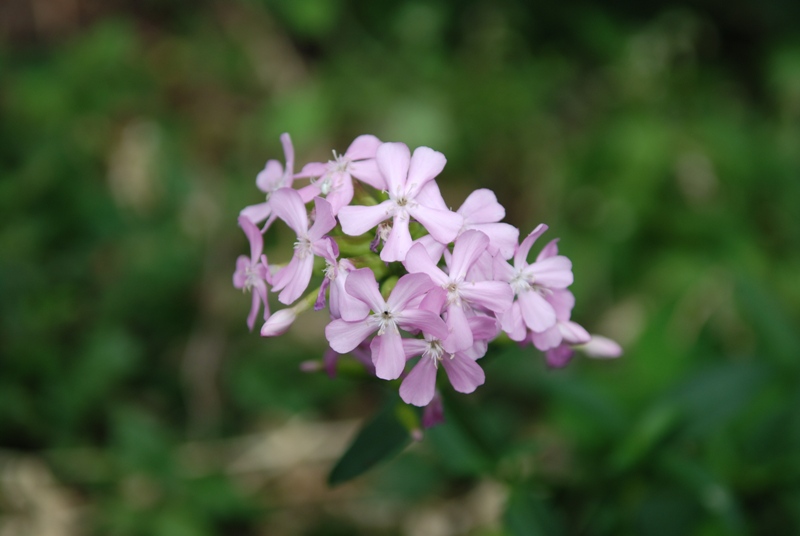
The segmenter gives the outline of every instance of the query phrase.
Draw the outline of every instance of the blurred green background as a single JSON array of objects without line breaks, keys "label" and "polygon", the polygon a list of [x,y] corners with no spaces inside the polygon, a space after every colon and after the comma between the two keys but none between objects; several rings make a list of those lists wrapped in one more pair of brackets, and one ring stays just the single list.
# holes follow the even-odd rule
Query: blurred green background
[{"label": "blurred green background", "polygon": [[[355,0],[185,1],[5,0],[0,9],[0,535],[196,535],[697,535],[800,534],[800,3],[702,0],[689,6],[675,2],[529,3],[520,0],[412,2]],[[268,158],[282,159],[279,134],[292,134],[300,164],[326,159],[361,133],[441,150],[449,160],[440,181],[446,200],[456,208],[474,187],[492,187],[523,234],[545,221],[574,265],[577,321],[624,344],[626,355],[613,363],[577,359],[565,370],[549,372],[533,349],[496,348],[483,361],[488,381],[471,396],[447,396],[447,423],[369,474],[330,490],[325,476],[362,421],[374,413],[396,386],[299,372],[298,364],[322,353],[324,314],[309,314],[281,339],[264,340],[244,326],[251,299],[230,286],[235,258],[248,250],[235,218],[242,207],[262,200],[253,179]],[[288,237],[269,237],[267,250],[284,260],[275,245]]]}]

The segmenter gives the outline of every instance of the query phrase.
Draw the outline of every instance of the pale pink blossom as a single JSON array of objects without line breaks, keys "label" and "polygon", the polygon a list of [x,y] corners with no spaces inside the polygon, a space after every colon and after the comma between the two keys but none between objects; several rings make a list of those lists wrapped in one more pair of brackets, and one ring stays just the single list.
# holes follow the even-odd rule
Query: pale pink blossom
[{"label": "pale pink blossom", "polygon": [[367,304],[372,312],[362,320],[350,322],[340,319],[333,320],[325,329],[325,333],[332,349],[339,353],[349,353],[373,333],[377,332],[370,345],[377,377],[390,380],[399,377],[405,368],[405,357],[399,328],[407,331],[418,330],[443,339],[447,334],[447,327],[440,317],[430,311],[413,307],[412,304],[435,286],[430,278],[424,274],[408,274],[400,278],[386,301],[381,295],[374,274],[368,267],[349,272],[345,287],[349,294]]},{"label": "pale pink blossom", "polygon": [[290,304],[300,297],[308,286],[312,273],[314,256],[333,258],[337,255],[335,242],[325,235],[335,227],[336,221],[331,212],[330,204],[322,198],[315,198],[315,221],[310,228],[305,205],[296,191],[290,188],[282,188],[272,194],[273,213],[288,225],[298,235],[294,248],[294,254],[289,264],[275,274],[273,278],[273,291],[283,290],[278,297],[281,303]]},{"label": "pale pink blossom", "polygon": [[311,184],[300,189],[299,192],[305,203],[318,196],[325,197],[331,205],[334,216],[338,214],[339,210],[350,203],[354,194],[352,179],[354,177],[379,190],[385,189],[385,182],[378,169],[375,157],[378,148],[382,142],[376,137],[371,135],[363,135],[356,138],[342,155],[337,155],[334,151],[334,159],[326,163],[309,163],[294,177],[299,178],[312,178]]},{"label": "pale pink blossom", "polygon": [[515,304],[502,316],[503,328],[514,338],[520,331],[520,321],[532,332],[542,332],[554,326],[557,320],[555,308],[544,298],[554,290],[564,289],[573,283],[572,264],[567,257],[552,254],[555,243],[548,244],[533,263],[528,263],[527,257],[536,239],[547,230],[547,225],[541,224],[526,237],[517,249],[513,259],[513,267],[504,262],[496,262],[495,267],[495,277],[509,283],[516,296]]},{"label": "pale pink blossom", "polygon": [[483,308],[499,315],[510,307],[514,294],[508,283],[500,281],[476,280],[468,278],[468,271],[486,250],[489,244],[489,238],[481,231],[469,230],[461,234],[456,241],[452,255],[447,257],[447,273],[434,264],[423,245],[417,244],[410,249],[403,264],[410,273],[424,273],[430,276],[433,281],[447,292],[446,312],[449,335],[443,344],[446,350],[451,353],[469,348],[474,344],[474,337],[467,318],[473,315],[473,307]]},{"label": "pale pink blossom", "polygon": [[412,156],[407,146],[401,143],[384,143],[378,149],[376,156],[378,167],[385,181],[389,199],[375,206],[345,206],[339,212],[339,217],[344,233],[353,236],[364,234],[386,220],[392,218],[392,227],[379,256],[386,262],[403,261],[412,243],[409,227],[410,219],[414,218],[439,242],[448,243],[455,238],[463,223],[463,217],[446,209],[437,188],[427,187],[442,170],[446,161],[444,155],[427,147],[418,147]]},{"label": "pale pink blossom", "polygon": [[267,195],[265,202],[249,206],[243,209],[240,214],[256,224],[266,220],[264,231],[271,225],[275,218],[270,203],[271,194],[281,188],[291,187],[293,181],[294,151],[290,137],[288,133],[283,133],[280,138],[284,149],[286,164],[285,168],[276,160],[272,159],[267,162],[264,168],[256,177],[256,186]]},{"label": "pale pink blossom", "polygon": [[250,258],[244,255],[237,258],[236,269],[233,275],[233,284],[235,288],[252,292],[252,300],[251,309],[247,319],[247,324],[251,332],[254,326],[256,317],[262,303],[264,308],[264,320],[269,319],[270,313],[267,298],[267,284],[271,279],[266,256],[262,254],[263,248],[263,238],[257,227],[247,218],[240,216],[238,221],[249,241],[251,252]]}]

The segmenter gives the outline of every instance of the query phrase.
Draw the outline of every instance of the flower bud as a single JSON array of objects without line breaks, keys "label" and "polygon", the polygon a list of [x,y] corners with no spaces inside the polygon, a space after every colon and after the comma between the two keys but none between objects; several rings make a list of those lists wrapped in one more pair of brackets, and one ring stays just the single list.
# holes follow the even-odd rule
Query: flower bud
[{"label": "flower bud", "polygon": [[262,327],[261,332],[261,337],[270,337],[283,335],[286,332],[296,319],[296,313],[293,307],[277,311],[273,314],[269,318]]},{"label": "flower bud", "polygon": [[617,342],[605,337],[597,335],[592,335],[590,340],[577,348],[587,355],[587,357],[605,359],[619,357],[623,352],[621,347]]}]

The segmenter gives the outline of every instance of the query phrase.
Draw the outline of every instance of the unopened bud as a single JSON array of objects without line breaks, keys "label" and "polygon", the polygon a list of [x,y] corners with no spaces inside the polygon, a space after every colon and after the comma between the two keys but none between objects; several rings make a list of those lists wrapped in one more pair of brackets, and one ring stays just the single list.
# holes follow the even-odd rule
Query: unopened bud
[{"label": "unopened bud", "polygon": [[283,335],[286,332],[296,319],[296,313],[293,307],[277,311],[273,314],[269,318],[262,327],[261,332],[261,337],[271,337]]}]

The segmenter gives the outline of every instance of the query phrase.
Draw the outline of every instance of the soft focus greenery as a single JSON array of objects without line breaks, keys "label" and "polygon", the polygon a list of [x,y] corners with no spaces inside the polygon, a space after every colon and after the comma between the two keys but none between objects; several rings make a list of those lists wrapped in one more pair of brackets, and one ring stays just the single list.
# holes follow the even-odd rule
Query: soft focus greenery
[{"label": "soft focus greenery", "polygon": [[[800,533],[800,48],[797,3],[698,2],[696,9],[618,1],[613,9],[559,3],[531,9],[522,0],[454,2],[274,1],[98,3],[12,1],[0,13],[0,534],[47,535],[519,535],[732,535]],[[361,133],[436,148],[449,158],[439,184],[454,208],[476,187],[491,187],[523,234],[545,221],[574,265],[577,321],[624,344],[626,354],[615,362],[578,358],[565,370],[549,371],[532,348],[497,347],[482,361],[488,382],[469,397],[445,391],[447,423],[375,470],[338,488],[326,489],[326,476],[356,428],[395,396],[397,386],[342,373],[335,379],[299,371],[300,362],[322,357],[324,314],[305,315],[285,338],[265,340],[245,329],[250,300],[230,286],[235,258],[248,250],[235,218],[241,208],[263,199],[253,180],[268,158],[282,158],[279,134],[291,133],[300,163],[326,159]],[[268,237],[269,258],[284,262],[291,237],[276,232]],[[303,455],[321,437],[334,451]]]}]

